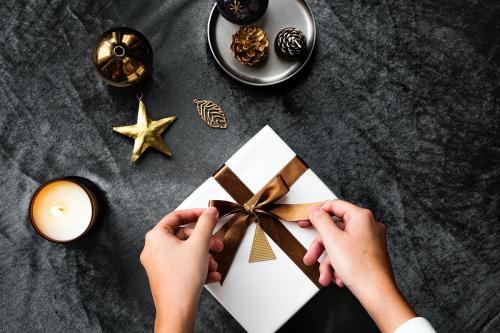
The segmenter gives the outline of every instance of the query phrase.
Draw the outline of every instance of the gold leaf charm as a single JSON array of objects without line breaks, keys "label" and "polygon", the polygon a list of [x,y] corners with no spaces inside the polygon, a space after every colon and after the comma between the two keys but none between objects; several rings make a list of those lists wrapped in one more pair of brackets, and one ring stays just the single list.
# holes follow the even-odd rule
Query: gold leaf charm
[{"label": "gold leaf charm", "polygon": [[275,260],[276,257],[268,241],[264,232],[257,222],[253,240],[253,241],[249,258],[249,263],[255,262],[271,260]]},{"label": "gold leaf charm", "polygon": [[209,126],[213,128],[227,128],[227,124],[225,115],[220,106],[213,102],[209,100],[199,100],[195,99],[194,102],[197,106],[197,111],[201,119]]}]

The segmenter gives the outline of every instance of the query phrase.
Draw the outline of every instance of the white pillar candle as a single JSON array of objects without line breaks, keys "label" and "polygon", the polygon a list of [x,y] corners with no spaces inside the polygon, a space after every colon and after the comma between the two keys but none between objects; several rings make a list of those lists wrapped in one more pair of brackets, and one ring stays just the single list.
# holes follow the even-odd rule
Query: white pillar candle
[{"label": "white pillar candle", "polygon": [[75,181],[70,179],[59,179],[47,183],[37,190],[32,199],[30,207],[30,213],[31,221],[36,231],[46,239],[57,242],[67,242],[75,239],[86,233],[95,221],[97,212],[95,195],[87,188]]}]

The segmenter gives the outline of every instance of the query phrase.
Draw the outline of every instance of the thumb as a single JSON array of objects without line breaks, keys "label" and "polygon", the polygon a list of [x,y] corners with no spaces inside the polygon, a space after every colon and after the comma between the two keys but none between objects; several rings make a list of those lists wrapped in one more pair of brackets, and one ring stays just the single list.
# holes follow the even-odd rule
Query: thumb
[{"label": "thumb", "polygon": [[311,224],[318,231],[324,242],[328,235],[333,236],[341,236],[342,231],[337,225],[329,214],[320,207],[315,207],[309,208],[309,216]]},{"label": "thumb", "polygon": [[214,207],[209,207],[201,214],[194,228],[194,230],[190,239],[193,239],[196,243],[200,243],[204,244],[208,247],[212,234],[218,219],[218,214],[219,216],[218,210]]}]

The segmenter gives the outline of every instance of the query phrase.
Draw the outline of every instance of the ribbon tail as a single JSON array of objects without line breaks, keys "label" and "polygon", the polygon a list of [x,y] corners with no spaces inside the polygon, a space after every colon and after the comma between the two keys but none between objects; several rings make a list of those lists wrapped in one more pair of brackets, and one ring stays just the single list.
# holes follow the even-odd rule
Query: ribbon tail
[{"label": "ribbon tail", "polygon": [[270,214],[277,218],[284,221],[293,222],[304,220],[309,220],[308,211],[309,207],[316,207],[321,206],[327,201],[320,201],[322,202],[317,202],[301,204],[270,204],[267,210]]},{"label": "ribbon tail", "polygon": [[215,235],[217,237],[223,241],[224,247],[223,251],[219,253],[211,253],[218,264],[218,271],[221,275],[220,285],[222,285],[225,279],[233,261],[240,244],[245,234],[250,223],[249,216],[242,214],[237,214],[227,222]]},{"label": "ribbon tail", "polygon": [[273,217],[268,215],[261,215],[260,222],[261,227],[269,236],[302,271],[318,288],[323,288],[319,282],[319,263],[317,262],[310,266],[304,265],[303,258],[307,251],[304,247],[288,230],[280,221]]}]

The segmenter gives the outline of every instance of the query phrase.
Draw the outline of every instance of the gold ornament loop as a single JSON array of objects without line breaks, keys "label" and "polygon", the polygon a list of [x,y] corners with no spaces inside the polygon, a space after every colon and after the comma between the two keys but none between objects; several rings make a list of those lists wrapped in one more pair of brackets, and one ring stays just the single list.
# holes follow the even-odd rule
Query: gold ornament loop
[{"label": "gold ornament loop", "polygon": [[136,94],[136,96],[138,100],[138,101],[142,101],[144,95],[142,91],[143,90],[139,90]]}]

